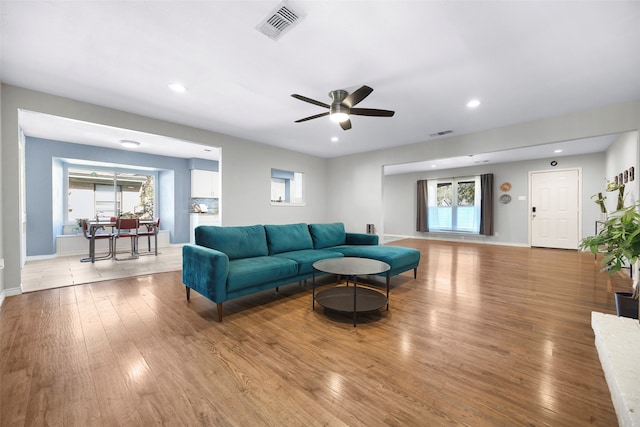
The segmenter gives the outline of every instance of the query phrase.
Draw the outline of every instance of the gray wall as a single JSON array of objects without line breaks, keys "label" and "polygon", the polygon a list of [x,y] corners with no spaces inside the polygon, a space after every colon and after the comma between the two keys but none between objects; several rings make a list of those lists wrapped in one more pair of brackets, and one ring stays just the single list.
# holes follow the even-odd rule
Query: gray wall
[{"label": "gray wall", "polygon": [[[23,109],[95,123],[161,135],[221,148],[221,160],[220,165],[222,196],[222,225],[231,225],[264,223],[279,224],[299,222],[322,222],[327,220],[327,160],[225,135],[115,110],[56,96],[3,84],[1,102],[2,185],[3,197],[2,221],[3,235],[2,244],[5,255],[4,285],[6,293],[10,295],[20,293],[20,247],[22,220],[18,182],[21,172],[19,168],[19,133],[18,110]],[[299,171],[305,173],[305,206],[271,206],[270,201],[270,178],[271,168]]]},{"label": "gray wall", "polygon": [[[220,166],[223,203],[223,225],[264,223],[343,221],[348,231],[364,231],[368,223],[376,224],[379,234],[384,234],[383,165],[434,159],[501,150],[636,130],[640,128],[640,100],[471,134],[431,140],[405,146],[326,160],[250,141],[145,117],[3,84],[1,92],[2,193],[2,250],[5,258],[4,283],[6,295],[20,293],[20,230],[22,226],[19,191],[18,108],[107,125],[178,138],[222,149]],[[306,206],[272,206],[269,201],[271,168],[300,171],[305,174]]]},{"label": "gray wall", "polygon": [[[1,305],[6,295],[5,293],[4,268],[4,237],[3,233],[4,223],[3,219],[4,215],[3,201],[4,197],[0,197],[0,305]],[[1,144],[2,132],[2,101],[0,104],[0,142]],[[0,174],[0,188],[3,192],[4,186],[3,174]],[[4,150],[0,149],[0,165],[2,165],[3,155],[3,151]],[[1,101],[2,97],[2,86],[0,83],[0,101]]]},{"label": "gray wall", "polygon": [[[605,174],[606,180],[600,183],[600,190],[593,192],[604,191],[606,181],[614,181],[614,177],[634,166],[636,171],[636,179],[625,184],[625,205],[633,204],[638,198],[638,191],[640,180],[640,176],[637,176],[638,164],[632,161],[638,156],[639,148],[639,131],[620,134],[608,149],[606,153],[606,165]],[[603,193],[607,198],[605,202],[608,212],[612,212],[616,209],[617,193]]]},{"label": "gray wall", "polygon": [[[597,136],[621,133],[640,129],[640,100],[612,105],[596,109],[568,114],[561,116],[469,134],[431,140],[411,145],[330,159],[328,166],[329,212],[331,219],[343,221],[350,229],[365,230],[367,223],[375,223],[379,234],[384,234],[383,173],[383,166],[387,165],[453,157],[490,152]],[[638,158],[628,160],[638,165]]]},{"label": "gray wall", "polygon": [[[528,172],[533,171],[541,171],[582,167],[583,192],[582,197],[583,215],[582,236],[593,234],[595,220],[599,219],[599,207],[589,198],[594,192],[602,191],[605,174],[605,152],[587,155],[554,158],[443,170],[385,176],[383,186],[384,226],[385,234],[403,237],[438,238],[453,240],[470,240],[496,244],[529,245],[528,227],[529,223],[528,194]],[[417,180],[476,175],[485,173],[494,173],[494,222],[495,234],[491,236],[462,235],[458,233],[424,233],[415,231],[416,225],[416,185]],[[513,200],[507,204],[499,203],[498,198],[502,193],[498,188],[502,182],[508,182],[513,186],[509,193]],[[557,160],[559,164],[555,167],[550,166],[550,160]],[[518,200],[521,195],[525,200]]]}]

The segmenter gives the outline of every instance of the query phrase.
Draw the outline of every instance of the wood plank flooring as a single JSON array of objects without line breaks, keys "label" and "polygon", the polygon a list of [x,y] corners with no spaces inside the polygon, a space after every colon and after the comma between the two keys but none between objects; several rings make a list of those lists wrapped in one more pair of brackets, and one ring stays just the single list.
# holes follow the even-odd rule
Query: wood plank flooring
[{"label": "wood plank flooring", "polygon": [[590,311],[615,313],[612,290],[628,290],[631,282],[623,273],[608,279],[589,254],[560,250],[523,248],[404,239],[393,244],[421,249],[422,259],[416,281],[411,271],[392,279],[390,310],[359,316],[357,328],[352,327],[351,316],[311,309],[311,284],[282,286],[279,295],[267,292],[224,303],[225,320],[218,324],[215,304],[194,292],[187,303],[180,271],[42,291],[7,298],[0,310],[0,426],[143,426],[155,424],[177,426],[215,425],[220,426],[444,426],[616,426],[617,422],[596,350],[590,322]]}]

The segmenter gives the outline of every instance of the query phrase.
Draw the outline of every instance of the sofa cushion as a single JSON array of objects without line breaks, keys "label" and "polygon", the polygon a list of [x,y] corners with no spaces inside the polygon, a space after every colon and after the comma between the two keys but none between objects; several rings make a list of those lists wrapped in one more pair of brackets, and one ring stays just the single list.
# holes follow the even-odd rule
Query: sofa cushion
[{"label": "sofa cushion", "polygon": [[346,240],[345,244],[350,245],[379,245],[379,239],[378,235],[374,234],[354,233],[346,233]]},{"label": "sofa cushion", "polygon": [[346,244],[346,235],[343,223],[332,223],[330,224],[309,224],[309,228],[313,241],[313,247],[316,249],[320,249]]},{"label": "sofa cushion", "polygon": [[392,271],[405,266],[418,264],[420,259],[420,251],[416,249],[402,247],[378,245],[380,246],[366,245],[345,245],[335,247],[328,249],[342,253],[346,257],[354,257],[369,258],[381,261],[390,265]]},{"label": "sofa cushion", "polygon": [[298,266],[296,262],[289,259],[272,256],[262,256],[250,258],[238,259],[229,262],[229,272],[227,278],[227,291],[233,291],[253,287],[261,284],[280,280],[295,276],[298,270]]},{"label": "sofa cushion", "polygon": [[342,258],[343,256],[340,252],[328,250],[307,249],[305,250],[293,251],[276,254],[274,257],[279,257],[295,261],[298,265],[298,274],[311,274],[313,271],[313,263],[324,259],[333,258]]},{"label": "sofa cushion", "polygon": [[195,230],[195,240],[196,244],[223,252],[228,256],[230,260],[268,255],[268,249],[266,236],[264,226],[260,225],[252,226],[198,226]]},{"label": "sofa cushion", "polygon": [[308,249],[313,249],[313,242],[307,224],[301,223],[297,224],[277,225],[264,225],[266,231],[269,254],[275,254],[292,251]]}]

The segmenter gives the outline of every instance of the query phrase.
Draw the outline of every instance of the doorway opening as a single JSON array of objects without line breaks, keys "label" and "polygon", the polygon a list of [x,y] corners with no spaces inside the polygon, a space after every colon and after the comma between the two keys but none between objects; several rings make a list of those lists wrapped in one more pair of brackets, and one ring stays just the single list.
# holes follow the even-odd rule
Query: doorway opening
[{"label": "doorway opening", "polygon": [[[74,254],[79,259],[87,256],[89,246],[76,226],[78,218],[108,218],[126,215],[144,218],[161,218],[158,246],[180,246],[189,242],[190,222],[188,211],[191,170],[208,166],[220,171],[221,149],[170,137],[92,123],[25,110],[18,110],[21,140],[19,147],[21,162],[19,173],[21,178],[20,203],[22,215],[22,230],[20,242],[22,275],[27,262],[52,261]],[[129,262],[111,266],[117,270],[128,269],[132,277],[148,268]],[[58,237],[69,237],[68,241],[74,243],[58,253]],[[98,270],[106,270],[108,261],[97,262]],[[127,149],[123,142],[137,141],[133,148]],[[110,275],[106,271],[94,281],[103,280]],[[88,282],[65,281],[60,286]]]}]

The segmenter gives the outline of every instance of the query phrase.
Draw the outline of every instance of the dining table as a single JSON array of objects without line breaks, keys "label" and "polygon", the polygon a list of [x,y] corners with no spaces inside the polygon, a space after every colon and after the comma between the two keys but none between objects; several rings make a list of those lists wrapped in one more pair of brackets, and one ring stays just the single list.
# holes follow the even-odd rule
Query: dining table
[{"label": "dining table", "polygon": [[[89,258],[84,258],[80,261],[90,261],[94,263],[96,258],[95,253],[95,238],[98,230],[109,228],[111,229],[111,235],[117,224],[117,220],[102,220],[92,220],[88,221],[88,225],[90,233],[89,244]],[[157,233],[157,221],[151,218],[147,219],[139,219],[139,226],[146,226],[148,230],[153,230]],[[115,253],[111,256],[115,258]]]}]

